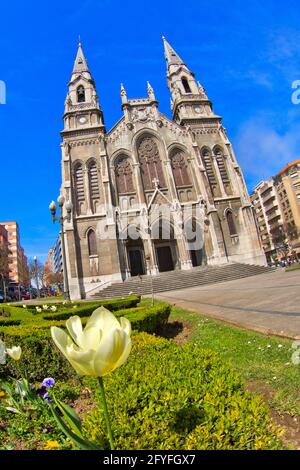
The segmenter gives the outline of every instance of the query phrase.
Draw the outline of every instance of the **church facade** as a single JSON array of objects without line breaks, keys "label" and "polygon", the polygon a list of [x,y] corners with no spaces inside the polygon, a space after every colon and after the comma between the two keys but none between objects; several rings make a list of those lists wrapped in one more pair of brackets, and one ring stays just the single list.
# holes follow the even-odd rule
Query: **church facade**
[{"label": "church facade", "polygon": [[108,132],[105,127],[103,113],[97,96],[96,87],[81,46],[79,45],[65,103],[62,137],[62,196],[73,204],[72,220],[65,222],[64,234],[69,285],[71,298],[85,298],[112,283],[134,276],[174,270],[187,270],[197,266],[239,262],[264,265],[265,260],[257,232],[249,197],[243,176],[220,116],[215,114],[206,92],[183,61],[167,41],[163,38],[167,72],[167,82],[171,97],[172,120],[161,113],[151,84],[147,84],[147,98],[128,99],[125,88],[121,85],[122,118]]}]

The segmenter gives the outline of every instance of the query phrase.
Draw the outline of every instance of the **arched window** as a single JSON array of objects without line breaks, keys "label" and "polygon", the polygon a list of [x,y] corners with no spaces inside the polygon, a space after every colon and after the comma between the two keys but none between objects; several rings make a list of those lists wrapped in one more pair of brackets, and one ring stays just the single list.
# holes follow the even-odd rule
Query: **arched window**
[{"label": "arched window", "polygon": [[130,158],[126,156],[120,156],[117,160],[115,164],[115,169],[116,179],[118,194],[122,194],[135,192],[133,180],[133,171],[131,163]]},{"label": "arched window", "polygon": [[85,91],[83,86],[81,84],[77,89],[77,102],[85,102]]},{"label": "arched window", "polygon": [[222,181],[225,185],[226,184],[230,182],[229,177],[226,166],[223,152],[220,148],[216,148],[214,151],[214,153],[217,163]]},{"label": "arched window", "polygon": [[186,77],[183,77],[182,80],[182,84],[184,89],[186,93],[191,93],[191,91],[190,86]]},{"label": "arched window", "polygon": [[98,254],[97,251],[97,243],[95,231],[92,229],[91,228],[88,232],[87,236],[88,246],[88,250],[89,256],[93,256]]},{"label": "arched window", "polygon": [[85,200],[84,182],[82,165],[78,163],[75,167],[74,172],[74,183],[76,195],[77,209],[79,214],[81,212],[81,208]]},{"label": "arched window", "polygon": [[158,147],[154,139],[150,137],[145,137],[138,143],[138,154],[140,163],[141,173],[143,184],[145,190],[150,190],[155,188],[157,181],[161,188],[166,186],[163,171],[162,164],[160,158]]},{"label": "arched window", "polygon": [[97,166],[95,162],[91,162],[88,168],[89,180],[90,194],[91,200],[98,199],[100,195],[99,192],[98,174],[97,170]]},{"label": "arched window", "polygon": [[171,157],[171,164],[175,182],[176,187],[186,186],[190,186],[191,184],[186,159],[184,152],[179,149],[177,149],[172,152],[170,159]]},{"label": "arched window", "polygon": [[233,214],[231,210],[228,210],[226,213],[226,217],[229,230],[230,235],[232,236],[236,236],[237,234],[236,225],[235,223]]},{"label": "arched window", "polygon": [[217,184],[216,178],[213,166],[213,164],[210,151],[208,149],[204,149],[202,152],[202,156],[203,164],[206,170],[207,175],[210,185],[213,186]]}]

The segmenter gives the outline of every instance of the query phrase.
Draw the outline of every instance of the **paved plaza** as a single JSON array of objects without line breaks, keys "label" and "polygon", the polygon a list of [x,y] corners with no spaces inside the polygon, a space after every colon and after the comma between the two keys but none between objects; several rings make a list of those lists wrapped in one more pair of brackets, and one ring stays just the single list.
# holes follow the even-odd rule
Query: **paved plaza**
[{"label": "paved plaza", "polygon": [[212,317],[228,323],[266,333],[300,339],[300,271],[287,272],[283,269],[279,269],[273,272],[239,280],[232,281],[201,287],[196,287],[157,294],[156,298],[166,301],[181,307],[187,308],[200,313],[208,317]]}]

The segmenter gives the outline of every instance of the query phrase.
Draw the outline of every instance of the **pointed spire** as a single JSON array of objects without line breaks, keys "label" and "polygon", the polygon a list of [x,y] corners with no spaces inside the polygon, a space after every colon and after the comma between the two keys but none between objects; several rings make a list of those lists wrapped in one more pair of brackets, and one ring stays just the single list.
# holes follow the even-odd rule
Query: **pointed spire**
[{"label": "pointed spire", "polygon": [[76,73],[89,72],[89,68],[88,67],[87,62],[82,49],[82,45],[80,40],[80,36],[79,35],[78,49],[76,57],[74,64],[73,71],[72,73]]},{"label": "pointed spire", "polygon": [[147,81],[147,92],[150,99],[151,100],[155,100],[155,96],[154,91],[149,81]]},{"label": "pointed spire", "polygon": [[168,42],[164,36],[162,36],[163,41],[164,45],[164,49],[166,61],[167,61],[168,67],[171,65],[185,65],[181,58],[179,56],[171,46]]},{"label": "pointed spire", "polygon": [[127,94],[124,86],[122,82],[121,84],[121,97],[122,103],[126,103],[127,101]]}]

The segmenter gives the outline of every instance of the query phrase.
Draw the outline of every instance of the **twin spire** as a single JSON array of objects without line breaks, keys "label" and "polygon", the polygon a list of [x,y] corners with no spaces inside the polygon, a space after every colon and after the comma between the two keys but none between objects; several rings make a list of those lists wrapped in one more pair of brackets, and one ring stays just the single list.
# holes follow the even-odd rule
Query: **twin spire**
[{"label": "twin spire", "polygon": [[[164,45],[164,52],[168,67],[171,65],[185,65],[181,58],[179,56],[174,49],[173,49],[164,36],[162,36],[163,41]],[[88,66],[87,61],[84,55],[80,38],[79,36],[77,55],[74,63],[73,72],[71,73],[79,73],[86,72],[90,73]]]},{"label": "twin spire", "polygon": [[[83,74],[89,79],[93,80],[83,51],[81,41],[79,36],[77,55],[76,56],[72,73],[72,77],[71,82],[75,78],[77,74]],[[177,66],[175,69],[176,70],[178,66],[185,66],[188,72],[188,70],[184,62],[172,47],[164,36],[162,34],[162,38],[164,46],[164,53],[167,64],[167,70],[168,74],[172,72],[171,66]],[[155,100],[153,89],[147,81],[147,91],[150,99]],[[123,85],[121,87],[121,92],[122,102],[127,100],[126,92]],[[198,86],[199,92],[202,92],[203,88],[200,84]]]}]

